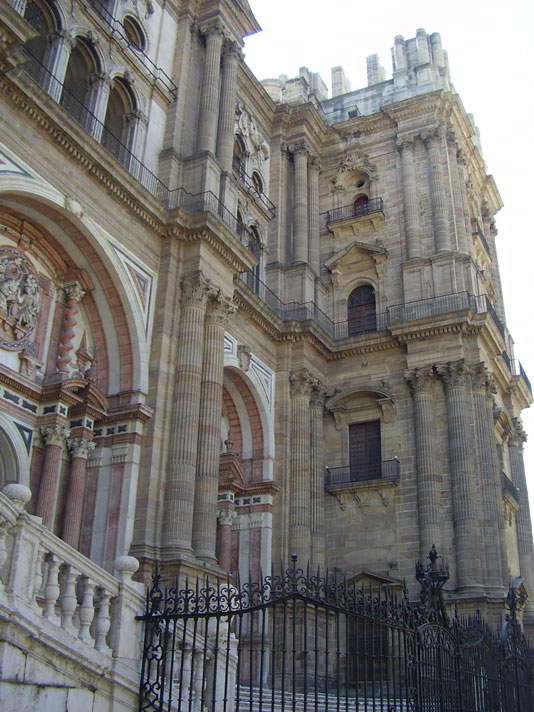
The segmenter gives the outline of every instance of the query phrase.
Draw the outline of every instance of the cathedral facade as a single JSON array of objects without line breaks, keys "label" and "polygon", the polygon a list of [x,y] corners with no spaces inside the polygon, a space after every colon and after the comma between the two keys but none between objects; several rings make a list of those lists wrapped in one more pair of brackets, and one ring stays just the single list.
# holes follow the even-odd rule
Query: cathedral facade
[{"label": "cathedral facade", "polygon": [[[91,581],[98,581],[108,604],[150,577],[158,560],[164,577],[205,575],[255,578],[296,553],[299,565],[340,570],[387,585],[413,579],[414,563],[435,546],[451,567],[446,596],[464,611],[481,609],[493,624],[502,622],[508,581],[520,576],[534,598],[534,556],[522,450],[521,411],[532,402],[531,384],[515,357],[506,322],[497,260],[495,216],[503,204],[493,178],[487,174],[476,128],[452,85],[440,35],[418,30],[414,39],[394,39],[392,79],[387,77],[376,55],[367,58],[368,86],[352,91],[341,67],[333,68],[331,98],[321,77],[303,67],[298,77],[257,80],[240,54],[244,37],[260,30],[246,0],[94,0],[70,4],[60,0],[2,0],[0,55],[0,483],[4,490],[1,622],[4,627],[18,598],[17,560],[32,571],[32,604],[54,621],[56,599],[71,600],[76,630],[90,630],[76,606],[89,607]],[[113,646],[104,604],[95,654],[126,644],[112,621]],[[24,645],[11,628],[1,643],[4,659]],[[39,654],[49,662],[59,649],[51,636]],[[34,531],[17,559],[23,522]],[[534,627],[534,609],[528,603],[522,615],[526,630]]]}]

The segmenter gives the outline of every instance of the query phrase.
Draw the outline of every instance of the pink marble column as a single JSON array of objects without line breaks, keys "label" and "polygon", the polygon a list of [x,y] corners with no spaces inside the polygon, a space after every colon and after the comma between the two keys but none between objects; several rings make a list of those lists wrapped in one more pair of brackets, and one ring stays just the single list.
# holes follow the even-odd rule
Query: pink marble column
[{"label": "pink marble column", "polygon": [[66,376],[69,372],[69,366],[72,359],[71,352],[73,348],[72,342],[75,335],[74,328],[77,322],[76,317],[79,311],[77,305],[83,298],[85,293],[80,287],[78,282],[72,282],[64,285],[64,290],[66,297],[66,303],[58,352],[57,367],[59,373]]},{"label": "pink marble column", "polygon": [[52,425],[41,428],[41,432],[46,448],[41,473],[38,496],[36,506],[36,514],[41,517],[45,526],[52,530],[53,526],[62,455],[66,440],[70,433],[69,430],[59,425]]},{"label": "pink marble column", "polygon": [[62,530],[62,537],[64,541],[75,548],[78,548],[81,528],[85,489],[86,468],[88,455],[95,447],[95,443],[87,438],[73,438],[69,444],[71,451],[71,463],[69,483]]}]

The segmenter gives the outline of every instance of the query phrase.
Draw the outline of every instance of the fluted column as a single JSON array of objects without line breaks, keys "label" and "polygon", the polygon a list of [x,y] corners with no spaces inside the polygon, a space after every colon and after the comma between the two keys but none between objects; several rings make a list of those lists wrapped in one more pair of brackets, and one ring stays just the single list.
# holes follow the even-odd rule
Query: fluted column
[{"label": "fluted column", "polygon": [[314,380],[310,372],[306,368],[290,374],[291,408],[291,481],[289,511],[289,544],[290,554],[297,554],[299,565],[305,567],[310,559],[310,546],[311,542],[310,527],[310,496],[311,488],[310,445],[310,395]]},{"label": "fluted column", "polygon": [[406,237],[407,259],[413,259],[421,256],[422,252],[419,218],[419,203],[414,156],[414,140],[405,138],[397,140],[397,145],[401,153],[401,157],[403,188],[403,197]]},{"label": "fluted column", "polygon": [[103,125],[105,120],[111,88],[112,81],[109,75],[103,72],[96,72],[90,75],[90,92],[88,102],[88,106],[92,115],[87,118],[87,124],[86,128],[96,140],[100,142],[102,135]]},{"label": "fluted column", "polygon": [[317,380],[312,386],[310,408],[310,424],[311,476],[310,499],[311,555],[311,571],[324,570],[325,566],[325,532],[324,509],[324,448],[323,421],[325,389]]},{"label": "fluted column", "polygon": [[163,521],[162,544],[168,555],[192,554],[192,529],[200,402],[203,354],[204,320],[210,285],[199,272],[193,277],[183,281],[180,326],[178,337],[177,357],[168,460],[164,502],[165,504]]},{"label": "fluted column", "polygon": [[222,31],[218,28],[209,29],[206,35],[206,50],[204,72],[200,101],[200,109],[197,147],[199,151],[208,150],[215,153],[219,107],[220,70],[221,50],[224,37]]},{"label": "fluted column", "polygon": [[476,513],[470,483],[470,478],[474,470],[471,458],[472,447],[470,422],[466,389],[469,370],[463,359],[439,368],[439,373],[445,386],[449,440],[449,462],[450,466],[455,542],[455,552],[457,576],[457,588],[474,587],[479,581],[479,543],[476,538],[475,531]]},{"label": "fluted column", "polygon": [[440,480],[436,470],[436,459],[434,449],[435,438],[432,387],[436,376],[432,365],[424,368],[418,368],[406,376],[412,392],[414,404],[415,437],[416,445],[417,490],[418,506],[420,553],[421,561],[427,556],[428,552],[434,544],[440,550],[443,546],[442,536],[441,487]]},{"label": "fluted column", "polygon": [[468,237],[471,233],[466,233],[466,223],[464,209],[464,204],[461,187],[461,182],[458,161],[458,149],[455,136],[453,132],[447,133],[447,145],[449,161],[450,179],[452,189],[452,206],[454,223],[457,239],[457,249],[464,253],[468,253]]},{"label": "fluted column", "polygon": [[237,514],[234,509],[222,509],[217,512],[217,516],[219,525],[218,548],[218,562],[221,569],[229,574],[231,569],[232,543],[231,539],[233,522],[236,518]]},{"label": "fluted column", "polygon": [[304,262],[308,262],[308,152],[306,144],[300,144],[294,148],[294,233],[294,240],[293,259],[294,263]]},{"label": "fluted column", "polygon": [[70,475],[63,522],[62,535],[63,540],[74,548],[78,548],[81,528],[83,509],[87,460],[89,454],[95,447],[95,443],[88,438],[72,438],[69,444],[71,451],[71,460]]},{"label": "fluted column", "polygon": [[217,503],[221,436],[220,432],[221,422],[224,355],[224,330],[227,317],[235,310],[229,299],[219,296],[208,305],[205,322],[203,366],[200,399],[198,454],[195,488],[193,530],[193,548],[196,556],[205,560],[216,562]]},{"label": "fluted column", "polygon": [[528,492],[523,457],[523,447],[526,440],[526,435],[519,420],[515,418],[514,425],[514,430],[509,442],[509,451],[512,481],[519,491],[519,509],[516,515],[516,523],[518,554],[520,571],[527,585],[531,600],[527,605],[527,609],[530,622],[534,619],[534,562],[534,551]]},{"label": "fluted column", "polygon": [[430,190],[430,199],[432,211],[432,219],[434,232],[435,248],[437,253],[450,251],[451,247],[448,220],[448,197],[445,191],[445,185],[443,177],[442,160],[442,139],[438,132],[424,138],[427,154]]},{"label": "fluted column", "polygon": [[41,428],[41,434],[45,444],[45,451],[36,506],[36,514],[42,518],[44,526],[53,529],[54,518],[61,465],[62,455],[66,440],[71,431],[59,425],[52,425]]},{"label": "fluted column", "polygon": [[65,30],[61,30],[51,34],[48,38],[48,46],[43,59],[43,64],[49,72],[44,75],[42,85],[44,90],[53,98],[57,101],[59,101],[63,89],[63,85],[71,51],[74,44],[74,38]]},{"label": "fluted column", "polygon": [[232,167],[234,140],[235,111],[237,82],[237,72],[241,53],[235,42],[228,42],[223,53],[221,92],[217,147],[217,155],[224,171],[230,172]]},{"label": "fluted column", "polygon": [[319,213],[319,177],[321,168],[317,158],[313,157],[310,161],[308,169],[309,183],[309,258],[311,266],[318,276],[320,273],[320,236]]},{"label": "fluted column", "polygon": [[471,254],[473,250],[472,237],[472,227],[468,192],[469,174],[467,168],[465,154],[460,148],[457,152],[457,162],[460,184],[460,190],[465,224],[465,228],[467,253]]},{"label": "fluted column", "polygon": [[58,372],[66,376],[69,372],[69,365],[71,361],[71,352],[73,348],[72,342],[75,335],[74,328],[77,322],[76,318],[79,310],[77,305],[83,298],[85,293],[80,287],[78,283],[74,281],[64,285],[64,290],[66,297],[66,304],[65,308],[58,352],[57,367]]},{"label": "fluted column", "polygon": [[484,547],[485,551],[485,583],[493,587],[502,588],[504,583],[502,576],[500,541],[498,522],[498,507],[503,505],[499,502],[502,498],[500,479],[500,473],[496,465],[496,458],[492,457],[492,452],[495,448],[495,441],[493,429],[493,419],[489,420],[486,401],[487,395],[487,389],[491,388],[491,378],[483,362],[476,366],[473,373],[472,384],[478,457],[482,490]]}]

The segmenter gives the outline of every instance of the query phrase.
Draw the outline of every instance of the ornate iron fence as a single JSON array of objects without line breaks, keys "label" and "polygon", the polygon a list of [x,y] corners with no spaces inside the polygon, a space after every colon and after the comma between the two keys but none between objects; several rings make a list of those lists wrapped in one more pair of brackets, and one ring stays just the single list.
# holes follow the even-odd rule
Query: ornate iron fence
[{"label": "ornate iron fence", "polygon": [[282,712],[286,711],[477,712],[526,712],[533,709],[533,680],[528,648],[515,616],[522,601],[513,587],[508,597],[509,612],[501,637],[492,634],[479,615],[465,620],[448,618],[441,590],[449,575],[433,548],[428,566],[417,564],[416,575],[421,585],[421,602],[410,603],[405,589],[398,593],[357,586],[352,579],[336,574],[316,575],[297,568],[296,556],[290,569],[235,587],[228,581],[185,583],[162,588],[157,570],[146,600],[144,647],[139,699],[140,712]]}]

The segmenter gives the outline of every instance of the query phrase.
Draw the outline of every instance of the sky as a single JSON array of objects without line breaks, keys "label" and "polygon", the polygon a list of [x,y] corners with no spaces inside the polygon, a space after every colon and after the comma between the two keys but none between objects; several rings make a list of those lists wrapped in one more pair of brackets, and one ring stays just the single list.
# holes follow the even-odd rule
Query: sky
[{"label": "sky", "polygon": [[[413,38],[418,28],[440,33],[444,50],[448,52],[451,80],[468,113],[472,113],[480,132],[487,172],[495,178],[504,206],[495,218],[498,230],[497,245],[508,327],[515,342],[515,353],[534,385],[534,309],[529,287],[534,280],[534,229],[530,219],[529,205],[534,202],[534,87],[532,73],[534,65],[534,1],[510,0],[505,4],[491,0],[450,0],[446,3],[380,0],[368,4],[348,0],[248,0],[263,31],[246,39],[244,48],[245,60],[259,79],[281,75],[296,76],[303,65],[319,73],[330,89],[330,69],[341,64],[354,90],[366,86],[366,56],[377,53],[389,79],[392,71],[391,50],[395,35]],[[531,504],[534,512],[534,405],[522,414],[524,426],[530,438],[525,447],[525,459]]]}]

